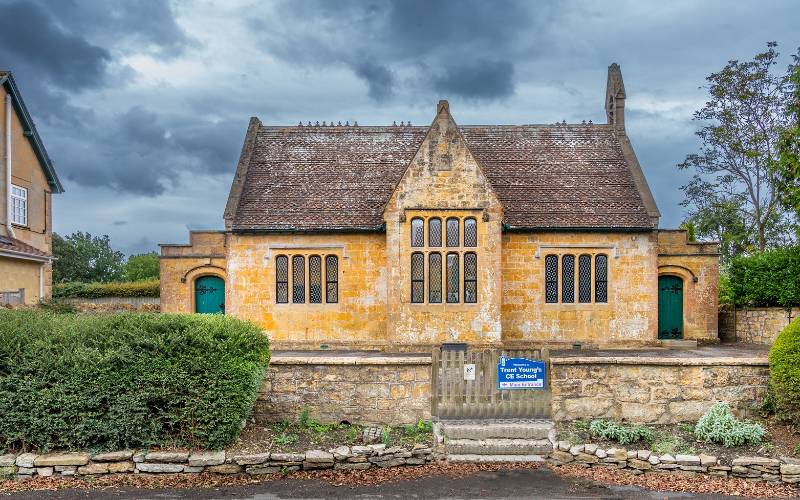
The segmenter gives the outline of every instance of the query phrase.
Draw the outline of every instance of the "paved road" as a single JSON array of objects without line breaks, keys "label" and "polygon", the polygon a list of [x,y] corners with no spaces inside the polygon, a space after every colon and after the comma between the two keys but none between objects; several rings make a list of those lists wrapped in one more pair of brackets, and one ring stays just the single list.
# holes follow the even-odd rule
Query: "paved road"
[{"label": "paved road", "polygon": [[33,492],[13,495],[3,498],[22,499],[66,499],[70,500],[97,499],[139,499],[156,500],[189,499],[207,500],[214,499],[246,499],[259,500],[315,498],[350,499],[438,499],[442,498],[455,499],[487,498],[556,499],[702,499],[735,498],[712,495],[698,495],[653,492],[634,487],[609,487],[578,479],[565,479],[543,468],[534,470],[529,469],[503,470],[495,472],[484,472],[462,478],[435,476],[422,479],[353,488],[345,487],[336,487],[324,482],[315,480],[279,480],[256,485],[207,489],[175,490],[136,490],[132,489],[113,491],[68,490],[52,492]]}]

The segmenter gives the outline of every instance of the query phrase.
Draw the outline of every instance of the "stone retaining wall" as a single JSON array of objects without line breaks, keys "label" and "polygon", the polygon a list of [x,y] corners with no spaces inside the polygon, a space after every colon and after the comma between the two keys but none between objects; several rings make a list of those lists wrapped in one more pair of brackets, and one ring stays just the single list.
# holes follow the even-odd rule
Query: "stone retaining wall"
[{"label": "stone retaining wall", "polygon": [[558,441],[555,449],[548,458],[548,462],[558,465],[573,463],[588,467],[602,467],[624,469],[635,474],[641,474],[649,472],[674,472],[684,474],[706,474],[715,476],[732,477],[773,482],[800,483],[800,460],[787,457],[777,459],[762,457],[738,457],[728,462],[709,455],[674,455],[666,454],[659,456],[648,450],[627,450],[623,448],[603,449],[594,444],[583,444],[575,445],[566,441]]},{"label": "stone retaining wall", "polygon": [[266,422],[296,419],[304,408],[308,408],[310,417],[323,422],[342,422],[398,425],[431,419],[431,355],[383,355],[356,353],[342,355],[299,353],[295,354],[275,354],[271,360],[269,370],[254,410],[256,420]]},{"label": "stone retaining wall", "polygon": [[719,336],[722,341],[771,345],[780,333],[792,320],[800,315],[800,308],[755,308],[727,309],[719,311]]},{"label": "stone retaining wall", "polygon": [[557,421],[597,418],[604,418],[637,423],[671,423],[697,421],[715,401],[726,401],[738,414],[746,414],[750,408],[760,405],[766,393],[769,376],[767,357],[741,358],[718,358],[708,357],[686,358],[642,357],[563,357],[551,359],[552,417]]},{"label": "stone retaining wall", "polygon": [[301,470],[336,469],[368,469],[372,467],[389,467],[419,465],[434,461],[433,451],[429,446],[420,444],[407,448],[396,446],[388,448],[382,444],[362,446],[341,446],[328,451],[312,450],[301,453],[287,453],[271,452],[244,454],[223,451],[209,452],[127,450],[97,454],[83,453],[52,453],[40,455],[28,453],[0,455],[0,477],[9,476],[24,479],[35,477],[72,476],[91,476],[114,473],[193,473],[238,474],[243,473],[251,475],[278,474]]}]

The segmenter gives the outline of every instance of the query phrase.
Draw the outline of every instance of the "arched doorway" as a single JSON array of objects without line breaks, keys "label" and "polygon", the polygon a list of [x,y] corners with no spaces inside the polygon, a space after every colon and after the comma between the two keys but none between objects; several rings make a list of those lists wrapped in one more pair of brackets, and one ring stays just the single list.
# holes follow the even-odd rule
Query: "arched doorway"
[{"label": "arched doorway", "polygon": [[668,275],[659,276],[658,309],[658,339],[679,339],[683,338],[683,281],[680,277]]},{"label": "arched doorway", "polygon": [[194,295],[195,293],[195,312],[200,313],[224,313],[225,307],[225,283],[223,279],[217,276],[203,276],[195,280]]}]

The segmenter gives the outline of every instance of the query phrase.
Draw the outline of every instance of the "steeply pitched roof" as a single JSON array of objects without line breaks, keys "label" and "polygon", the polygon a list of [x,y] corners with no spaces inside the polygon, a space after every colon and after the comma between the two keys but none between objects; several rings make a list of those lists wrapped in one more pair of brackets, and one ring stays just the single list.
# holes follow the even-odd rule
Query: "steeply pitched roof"
[{"label": "steeply pitched roof", "polygon": [[40,250],[17,239],[0,235],[0,255],[15,258],[20,258],[28,260],[45,261],[49,261],[51,257],[49,254]]},{"label": "steeply pitched roof", "polygon": [[[382,209],[424,137],[428,127],[393,126],[385,127],[328,126],[258,127],[253,138],[252,150],[240,170],[244,176],[238,195],[238,201],[229,213],[229,227],[235,231],[352,231],[381,229]],[[524,229],[651,229],[653,225],[617,134],[610,125],[522,125],[518,126],[463,126],[459,128],[503,205],[505,227]]]},{"label": "steeply pitched roof", "polygon": [[12,97],[12,102],[16,113],[23,125],[25,134],[29,140],[44,172],[48,183],[53,193],[62,193],[64,189],[57,175],[52,162],[37,131],[34,123],[27,109],[11,72],[4,71],[0,71],[0,83]]}]

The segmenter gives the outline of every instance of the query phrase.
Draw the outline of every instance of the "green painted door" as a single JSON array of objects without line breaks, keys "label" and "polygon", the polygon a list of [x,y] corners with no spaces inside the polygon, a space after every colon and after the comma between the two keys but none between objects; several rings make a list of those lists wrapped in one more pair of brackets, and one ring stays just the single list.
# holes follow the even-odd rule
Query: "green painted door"
[{"label": "green painted door", "polygon": [[658,339],[680,339],[683,335],[682,329],[683,323],[683,279],[673,276],[659,276],[659,282],[658,305]]},{"label": "green painted door", "polygon": [[225,303],[225,284],[223,279],[215,276],[205,276],[198,278],[195,282],[195,311],[198,313],[224,313]]}]

